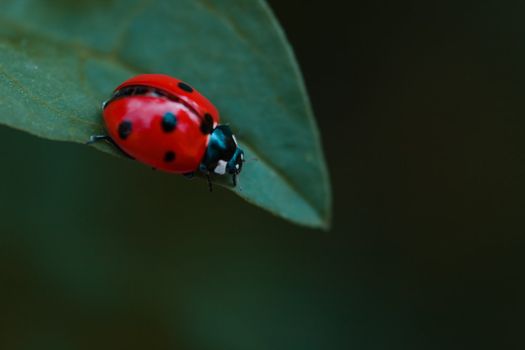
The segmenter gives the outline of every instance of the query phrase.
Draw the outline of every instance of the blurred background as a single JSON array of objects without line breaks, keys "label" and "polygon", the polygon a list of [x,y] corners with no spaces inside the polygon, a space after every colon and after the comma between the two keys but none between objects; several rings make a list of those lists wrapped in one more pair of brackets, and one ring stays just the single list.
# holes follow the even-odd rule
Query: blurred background
[{"label": "blurred background", "polygon": [[0,126],[0,153],[3,161],[0,179],[0,349],[303,349],[521,349],[525,348],[524,255],[524,154],[525,2],[516,1],[375,1],[357,2],[269,1],[293,45],[304,74],[322,135],[334,187],[334,223],[329,233],[296,227],[248,204],[223,188],[210,195],[204,182],[174,177],[81,145],[50,142]]}]

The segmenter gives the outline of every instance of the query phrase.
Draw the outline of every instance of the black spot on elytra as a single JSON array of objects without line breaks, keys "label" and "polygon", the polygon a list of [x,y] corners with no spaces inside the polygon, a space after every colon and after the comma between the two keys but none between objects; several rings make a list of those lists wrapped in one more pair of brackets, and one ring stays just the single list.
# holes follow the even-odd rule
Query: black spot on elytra
[{"label": "black spot on elytra", "polygon": [[162,127],[163,131],[167,133],[171,132],[176,129],[177,122],[177,118],[174,114],[170,112],[166,112],[163,117],[162,122]]},{"label": "black spot on elytra", "polygon": [[118,133],[120,138],[124,140],[131,134],[132,130],[132,124],[130,121],[124,120],[126,121],[121,122],[118,127]]},{"label": "black spot on elytra", "polygon": [[207,113],[204,116],[204,117],[201,122],[200,128],[202,133],[207,134],[211,134],[213,131],[213,119],[211,115]]},{"label": "black spot on elytra", "polygon": [[175,158],[175,153],[172,151],[167,151],[164,156],[164,161],[167,162],[172,162]]},{"label": "black spot on elytra", "polygon": [[193,92],[193,88],[187,84],[183,82],[179,82],[178,84],[179,88],[189,93]]}]

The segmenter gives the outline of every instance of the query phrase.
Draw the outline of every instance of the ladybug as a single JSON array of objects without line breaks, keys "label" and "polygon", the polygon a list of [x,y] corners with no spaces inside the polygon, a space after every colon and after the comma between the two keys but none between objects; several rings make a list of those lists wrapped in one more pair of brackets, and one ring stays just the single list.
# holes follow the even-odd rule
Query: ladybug
[{"label": "ladybug", "polygon": [[215,106],[206,98],[186,83],[178,79],[163,74],[142,74],[127,80],[116,88],[109,100],[103,103],[103,117],[108,135],[92,135],[88,144],[103,140],[109,142],[125,155],[154,168],[168,172],[181,174],[192,178],[197,171],[207,176],[210,192],[212,188],[210,174],[231,175],[235,187],[237,175],[241,172],[244,160],[244,152],[240,148],[229,126],[219,124],[219,113]]}]

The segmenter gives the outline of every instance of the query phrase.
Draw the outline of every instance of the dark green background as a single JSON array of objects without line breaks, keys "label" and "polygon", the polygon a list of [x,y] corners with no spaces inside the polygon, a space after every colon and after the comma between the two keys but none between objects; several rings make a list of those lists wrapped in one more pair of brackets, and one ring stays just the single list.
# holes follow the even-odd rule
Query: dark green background
[{"label": "dark green background", "polygon": [[188,181],[78,145],[50,142],[0,127],[2,170],[0,177],[0,349],[435,349],[524,348],[524,315],[524,166],[525,3],[518,1],[387,1],[345,2],[285,1],[271,1],[294,47],[303,70],[321,130],[333,181],[335,210],[333,228],[329,233],[296,227],[246,203],[222,188],[209,195],[203,181]]}]

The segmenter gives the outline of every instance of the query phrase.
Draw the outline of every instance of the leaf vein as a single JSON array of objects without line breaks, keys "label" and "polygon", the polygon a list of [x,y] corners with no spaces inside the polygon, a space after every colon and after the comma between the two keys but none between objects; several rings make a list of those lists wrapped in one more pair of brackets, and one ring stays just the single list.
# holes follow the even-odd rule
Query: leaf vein
[{"label": "leaf vein", "polygon": [[38,97],[33,94],[19,81],[6,72],[1,66],[0,68],[0,72],[11,84],[17,88],[19,93],[23,96],[25,96],[34,102],[44,107],[52,112],[57,114],[66,119],[73,120],[85,124],[92,126],[96,126],[99,124],[84,119],[77,116],[71,115],[66,114],[59,110],[53,107],[45,100]]}]

